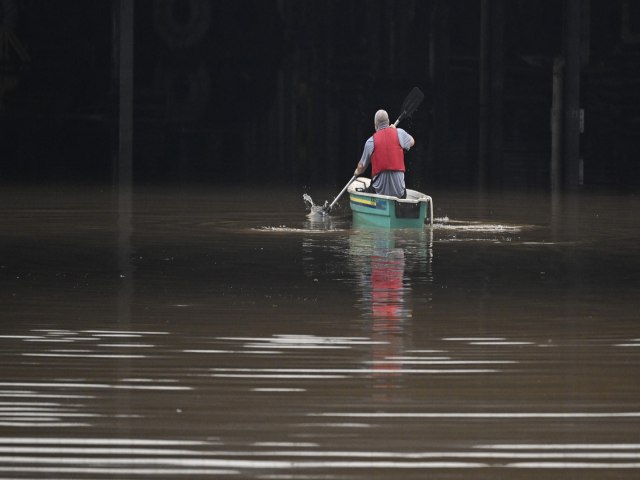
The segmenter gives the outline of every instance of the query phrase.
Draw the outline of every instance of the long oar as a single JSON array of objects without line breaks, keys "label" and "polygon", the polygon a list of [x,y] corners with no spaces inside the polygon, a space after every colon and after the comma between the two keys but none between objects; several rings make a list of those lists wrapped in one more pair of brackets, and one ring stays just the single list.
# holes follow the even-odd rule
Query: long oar
[{"label": "long oar", "polygon": [[331,203],[330,205],[323,207],[323,212],[328,214],[335,204],[344,193],[352,182],[356,179],[356,178],[355,174],[347,183],[344,187]]},{"label": "long oar", "polygon": [[[393,126],[398,126],[400,121],[411,116],[417,109],[424,99],[424,94],[418,87],[414,87],[407,96],[404,101],[401,108],[401,112]],[[350,185],[357,177],[354,175],[335,198],[330,205],[323,207],[323,213],[329,213],[335,204],[344,193]]]}]

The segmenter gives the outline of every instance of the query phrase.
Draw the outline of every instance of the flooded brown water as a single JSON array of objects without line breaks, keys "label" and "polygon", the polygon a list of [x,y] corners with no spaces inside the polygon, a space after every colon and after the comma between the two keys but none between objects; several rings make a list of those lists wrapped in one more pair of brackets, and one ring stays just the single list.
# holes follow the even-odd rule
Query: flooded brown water
[{"label": "flooded brown water", "polygon": [[[136,188],[131,199],[95,188],[60,187],[47,189],[5,188],[2,193],[0,271],[0,369],[0,478],[53,478],[440,479],[636,479],[640,474],[640,327],[638,293],[640,285],[640,201],[636,195],[580,192],[555,198],[540,194],[485,194],[432,191],[437,219],[433,229],[395,232],[353,229],[345,200],[330,218],[307,218],[301,190],[227,191]],[[311,192],[316,200],[330,199],[335,192]]]}]

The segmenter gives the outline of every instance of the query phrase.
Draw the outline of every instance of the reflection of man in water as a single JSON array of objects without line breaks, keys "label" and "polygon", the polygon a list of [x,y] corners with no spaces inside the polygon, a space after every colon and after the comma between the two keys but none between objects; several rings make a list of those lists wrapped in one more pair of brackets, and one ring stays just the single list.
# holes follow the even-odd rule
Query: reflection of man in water
[{"label": "reflection of man in water", "polygon": [[415,143],[415,139],[404,130],[389,124],[389,118],[386,110],[377,110],[374,119],[375,132],[365,143],[363,154],[356,168],[354,175],[359,176],[364,172],[371,162],[372,168],[372,179],[369,192],[402,198],[406,198],[406,192],[404,174],[405,170],[404,151],[408,151]]},{"label": "reflection of man in water", "polygon": [[399,323],[402,319],[402,311],[404,307],[403,288],[404,262],[404,252],[401,248],[388,251],[387,255],[382,256],[374,254],[371,259],[372,308],[373,319],[380,320],[377,331],[396,332],[402,332]]},{"label": "reflection of man in water", "polygon": [[404,351],[403,340],[404,333],[403,321],[407,314],[404,297],[405,291],[403,283],[405,264],[404,251],[400,248],[391,248],[387,249],[375,249],[371,259],[371,289],[372,311],[372,339],[376,342],[372,349],[375,388],[390,389],[396,388],[402,366],[396,359]]}]

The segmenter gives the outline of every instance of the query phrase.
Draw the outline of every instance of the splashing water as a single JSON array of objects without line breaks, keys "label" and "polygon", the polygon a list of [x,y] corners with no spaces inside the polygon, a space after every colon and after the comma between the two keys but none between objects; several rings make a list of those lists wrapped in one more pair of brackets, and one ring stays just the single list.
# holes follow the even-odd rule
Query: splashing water
[{"label": "splashing water", "polygon": [[315,205],[310,195],[306,193],[303,194],[303,199],[306,205],[308,206],[309,210],[308,217],[317,216],[323,216],[327,215],[326,209],[327,203],[326,200],[323,206]]}]

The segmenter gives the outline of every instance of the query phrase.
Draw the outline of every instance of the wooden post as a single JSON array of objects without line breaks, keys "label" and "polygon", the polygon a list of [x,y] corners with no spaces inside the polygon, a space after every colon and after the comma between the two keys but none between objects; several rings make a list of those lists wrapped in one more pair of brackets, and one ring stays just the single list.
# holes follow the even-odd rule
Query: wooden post
[{"label": "wooden post", "polygon": [[491,99],[489,144],[490,182],[494,185],[501,185],[502,181],[503,155],[503,101],[504,79],[504,27],[505,15],[504,0],[491,0],[491,24],[490,93]]},{"label": "wooden post", "polygon": [[503,152],[503,106],[504,74],[504,35],[505,9],[503,0],[482,0],[480,8],[479,80],[478,121],[478,141],[477,180],[480,187],[491,185],[498,186],[502,184]]},{"label": "wooden post", "polygon": [[563,142],[564,186],[570,188],[579,186],[580,140],[580,83],[581,57],[580,36],[581,14],[581,0],[566,0],[565,35],[564,33],[565,68],[563,100],[564,99]]},{"label": "wooden post", "polygon": [[563,94],[564,59],[558,57],[554,59],[552,85],[552,102],[550,123],[551,131],[551,151],[550,174],[550,183],[552,192],[558,192],[562,184],[562,172],[561,168],[563,147],[562,142],[562,133],[563,119],[562,115],[563,107]]},{"label": "wooden post", "polygon": [[134,0],[113,0],[113,44],[114,48],[113,57],[113,67],[114,95],[117,99],[117,129],[116,142],[117,146],[115,150],[117,157],[115,163],[118,188],[130,191],[132,183],[133,131],[133,102],[134,88],[133,84],[134,74],[134,57],[133,53],[134,31]]},{"label": "wooden post", "polygon": [[432,140],[429,145],[429,154],[434,166],[434,175],[437,179],[442,176],[442,171],[447,162],[448,152],[448,102],[447,87],[449,63],[449,6],[446,0],[436,0],[431,19],[429,75],[433,89],[433,102],[434,120]]},{"label": "wooden post", "polygon": [[131,263],[132,247],[131,243],[132,227],[133,142],[134,60],[134,0],[113,0],[113,71],[114,95],[117,99],[117,134],[114,142],[118,146],[113,150],[118,153],[115,160],[116,172],[115,186],[117,193],[118,209],[118,266],[121,282],[118,289],[117,312],[118,323],[127,327],[131,320],[131,301],[133,294],[133,267]]},{"label": "wooden post", "polygon": [[489,85],[490,73],[489,66],[490,54],[489,50],[490,34],[490,0],[481,0],[480,24],[479,69],[479,101],[478,124],[478,151],[477,180],[480,187],[486,186],[487,182],[488,147],[489,125],[489,108],[490,94]]}]

